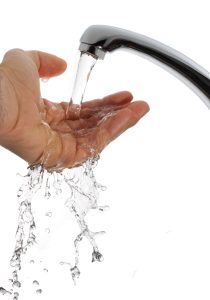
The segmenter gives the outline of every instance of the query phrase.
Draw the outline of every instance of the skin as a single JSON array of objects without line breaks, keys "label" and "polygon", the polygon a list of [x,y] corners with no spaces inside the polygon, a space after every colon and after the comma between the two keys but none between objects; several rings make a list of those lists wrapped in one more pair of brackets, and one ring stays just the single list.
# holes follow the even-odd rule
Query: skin
[{"label": "skin", "polygon": [[49,78],[63,73],[66,68],[66,62],[60,58],[50,54],[38,51],[24,51],[17,48],[6,53],[0,66],[0,145],[10,150],[26,161],[31,165],[41,163],[47,169],[61,169],[67,167],[72,167],[80,164],[91,157],[97,156],[104,148],[107,145],[126,130],[134,125],[149,111],[149,107],[147,103],[143,101],[137,101],[133,102],[131,93],[126,91],[107,96],[101,99],[84,102],[81,107],[67,102],[54,103],[41,97],[40,88],[40,78],[46,77]]}]

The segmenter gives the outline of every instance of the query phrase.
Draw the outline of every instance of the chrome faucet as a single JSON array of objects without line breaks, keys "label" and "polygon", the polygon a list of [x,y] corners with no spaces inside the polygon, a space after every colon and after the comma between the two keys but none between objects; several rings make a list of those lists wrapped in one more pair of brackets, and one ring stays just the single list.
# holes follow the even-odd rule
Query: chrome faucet
[{"label": "chrome faucet", "polygon": [[129,49],[158,64],[179,78],[195,92],[207,106],[210,110],[210,73],[192,60],[186,56],[172,48],[146,36],[130,31],[123,29],[110,26],[98,25],[95,25],[88,27],[81,37],[79,50],[83,53],[87,53],[98,59],[104,59],[106,52],[111,52],[118,49]]}]

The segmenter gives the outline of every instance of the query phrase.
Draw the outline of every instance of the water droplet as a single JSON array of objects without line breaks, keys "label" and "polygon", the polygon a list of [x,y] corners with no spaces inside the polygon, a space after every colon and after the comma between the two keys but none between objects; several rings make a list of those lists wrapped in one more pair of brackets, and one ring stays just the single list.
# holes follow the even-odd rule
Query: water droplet
[{"label": "water droplet", "polygon": [[43,83],[47,83],[49,81],[49,77],[42,77],[41,80]]},{"label": "water droplet", "polygon": [[48,272],[48,269],[46,268],[43,269],[44,272]]},{"label": "water droplet", "polygon": [[14,271],[13,274],[13,281],[17,281],[18,279],[17,271]]},{"label": "water droplet", "polygon": [[18,300],[19,294],[20,293],[16,292],[14,294],[13,300]]},{"label": "water droplet", "polygon": [[13,289],[15,287],[20,288],[21,287],[21,283],[18,281],[14,281],[12,287],[13,285]]},{"label": "water droplet", "polygon": [[46,181],[45,189],[45,193],[44,197],[47,199],[49,199],[51,197],[50,188],[50,178],[48,177]]},{"label": "water droplet", "polygon": [[59,264],[63,266],[63,265],[67,265],[70,266],[72,265],[68,262],[64,262],[62,260]]},{"label": "water droplet", "polygon": [[107,187],[99,183],[97,183],[97,188],[98,188],[102,191],[106,191],[107,189]]},{"label": "water droplet", "polygon": [[47,212],[46,211],[45,216],[50,217],[52,217],[52,212]]},{"label": "water droplet", "polygon": [[50,233],[50,229],[48,228],[46,228],[45,231],[48,235]]},{"label": "water droplet", "polygon": [[18,198],[22,196],[23,192],[24,191],[20,188],[17,193],[17,196]]},{"label": "water droplet", "polygon": [[97,261],[102,262],[104,259],[102,254],[98,251],[96,251],[94,250],[92,254],[92,262]]},{"label": "water droplet", "polygon": [[36,262],[34,260],[30,260],[30,263],[33,264]]},{"label": "water droplet", "polygon": [[37,289],[36,292],[36,294],[41,294],[42,293],[42,289]]},{"label": "water droplet", "polygon": [[33,283],[34,286],[39,286],[39,282],[36,280],[34,280]]},{"label": "water droplet", "polygon": [[100,232],[96,232],[92,233],[94,237],[95,236],[98,236],[106,234],[106,232],[104,231],[98,231]]},{"label": "water droplet", "polygon": [[108,211],[110,208],[108,205],[106,206],[98,206],[98,208],[99,210],[105,212],[103,211]]},{"label": "water droplet", "polygon": [[10,262],[10,265],[13,267],[18,267],[16,268],[20,267],[20,254],[22,253],[18,252],[15,251],[13,256]]},{"label": "water droplet", "polygon": [[80,272],[77,266],[74,266],[74,267],[70,269],[72,276],[73,281],[76,282],[74,281],[80,277]]}]

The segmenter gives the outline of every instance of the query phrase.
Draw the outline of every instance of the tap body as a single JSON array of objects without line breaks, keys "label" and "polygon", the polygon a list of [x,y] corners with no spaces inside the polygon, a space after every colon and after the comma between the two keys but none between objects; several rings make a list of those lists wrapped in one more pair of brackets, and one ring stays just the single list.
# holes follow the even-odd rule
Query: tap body
[{"label": "tap body", "polygon": [[210,110],[210,76],[209,72],[188,57],[174,49],[158,41],[143,35],[123,29],[110,26],[100,25],[95,25],[88,27],[81,37],[79,50],[82,52],[88,53],[98,59],[104,59],[106,53],[114,51],[118,49],[128,49],[158,64],[179,78],[195,92],[207,106]]}]

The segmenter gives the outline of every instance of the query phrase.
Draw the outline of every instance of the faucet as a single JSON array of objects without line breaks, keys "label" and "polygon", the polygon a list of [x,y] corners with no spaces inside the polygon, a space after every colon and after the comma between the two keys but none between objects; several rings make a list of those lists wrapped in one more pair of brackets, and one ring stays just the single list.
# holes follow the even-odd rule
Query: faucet
[{"label": "faucet", "polygon": [[210,110],[210,73],[188,57],[174,49],[158,41],[143,35],[123,29],[115,27],[102,25],[92,25],[86,29],[82,36],[81,36],[79,49],[82,53],[86,53],[97,59],[104,59],[106,53],[114,51],[118,49],[128,49],[150,60],[159,65],[180,79],[194,91],[208,107]]}]

